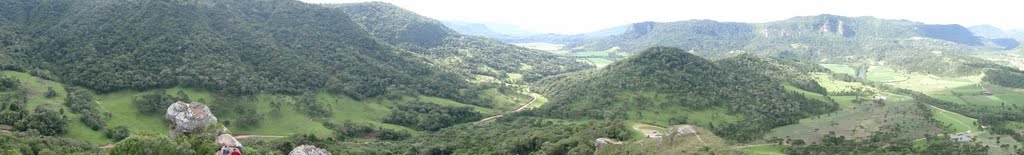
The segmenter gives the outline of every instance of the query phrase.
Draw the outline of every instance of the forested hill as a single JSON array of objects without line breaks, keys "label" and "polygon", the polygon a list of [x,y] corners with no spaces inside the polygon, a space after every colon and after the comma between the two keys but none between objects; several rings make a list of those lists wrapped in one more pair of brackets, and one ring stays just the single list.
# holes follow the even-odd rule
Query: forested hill
[{"label": "forested hill", "polygon": [[698,54],[704,56],[718,56],[733,51],[772,48],[776,45],[802,44],[808,46],[838,46],[828,56],[832,56],[858,50],[878,44],[910,39],[915,37],[922,38],[928,38],[931,43],[944,42],[949,42],[964,46],[982,46],[984,41],[960,25],[933,25],[903,20],[887,20],[870,17],[849,17],[829,15],[795,17],[785,20],[762,23],[746,23],[720,22],[709,20],[696,20],[662,23],[650,22],[634,23],[624,34],[599,39],[595,39],[580,43],[574,46],[594,50],[602,50],[617,46],[627,51],[638,51],[653,46],[685,47],[685,50],[693,50]]},{"label": "forested hill", "polygon": [[422,16],[388,3],[380,2],[368,2],[366,3],[343,4],[337,6],[352,15],[352,19],[364,27],[373,35],[400,48],[408,50],[439,61],[443,64],[471,71],[472,73],[496,77],[506,77],[508,73],[522,73],[527,81],[533,81],[545,76],[591,68],[593,66],[564,57],[542,51],[525,48],[481,37],[462,35],[446,27],[439,21]]},{"label": "forested hill", "polygon": [[179,86],[203,88],[226,93],[243,94],[257,92],[268,92],[293,94],[311,90],[327,89],[357,98],[375,96],[401,91],[458,99],[461,95],[455,92],[470,85],[463,76],[452,73],[413,54],[380,42],[354,22],[341,10],[290,0],[259,1],[255,0],[225,1],[206,0],[182,1],[63,0],[0,0],[0,44],[4,45],[0,54],[7,69],[22,70],[44,77],[101,91]]},{"label": "forested hill", "polygon": [[[796,122],[798,119],[835,110],[835,104],[805,98],[803,95],[786,91],[783,87],[786,82],[773,77],[784,77],[801,73],[782,73],[800,70],[783,65],[758,67],[758,65],[770,65],[769,61],[751,56],[736,59],[736,61],[754,60],[750,62],[724,62],[734,60],[724,60],[721,65],[676,48],[654,47],[600,69],[550,77],[541,81],[537,90],[548,97],[550,102],[540,109],[533,112],[543,115],[566,118],[591,118],[643,120],[667,124],[693,123],[715,129],[719,135],[736,140],[748,140],[756,138],[760,133],[773,127]],[[781,67],[785,69],[764,69],[764,68]],[[712,115],[721,117],[707,117]]]}]

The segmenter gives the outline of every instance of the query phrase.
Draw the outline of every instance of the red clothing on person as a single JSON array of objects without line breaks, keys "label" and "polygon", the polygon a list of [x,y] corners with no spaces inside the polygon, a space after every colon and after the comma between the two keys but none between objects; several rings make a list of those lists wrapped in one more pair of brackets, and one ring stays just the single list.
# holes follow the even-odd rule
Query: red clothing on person
[{"label": "red clothing on person", "polygon": [[231,151],[231,155],[241,155],[241,153],[237,151],[233,151],[232,153]]}]

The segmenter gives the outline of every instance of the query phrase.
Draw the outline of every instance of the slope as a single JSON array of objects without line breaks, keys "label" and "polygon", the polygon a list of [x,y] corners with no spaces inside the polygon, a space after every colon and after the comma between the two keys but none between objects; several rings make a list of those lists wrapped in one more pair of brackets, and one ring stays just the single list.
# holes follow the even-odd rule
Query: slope
[{"label": "slope", "polygon": [[604,119],[627,119],[651,122],[657,124],[696,124],[714,130],[719,135],[728,139],[745,141],[754,139],[762,132],[776,126],[793,123],[803,117],[831,111],[837,108],[835,104],[808,99],[800,94],[784,90],[782,81],[774,80],[758,69],[749,69],[745,66],[725,65],[732,68],[727,68],[676,48],[655,47],[601,69],[556,76],[542,80],[537,90],[549,98],[550,102],[539,109],[532,112],[539,115],[575,119],[597,118]]},{"label": "slope", "polygon": [[1,12],[3,23],[9,23],[17,37],[4,38],[4,42],[13,42],[16,48],[9,53],[23,62],[19,66],[32,72],[42,72],[41,76],[106,92],[127,89],[139,90],[175,86],[202,88],[233,94],[246,94],[265,92],[292,94],[325,89],[352,96],[356,99],[405,92],[413,92],[465,101],[473,95],[454,93],[471,85],[463,77],[431,64],[413,54],[396,49],[379,42],[341,11],[295,1],[135,1],[131,2],[109,1],[2,1],[4,8]]},{"label": "slope", "polygon": [[373,35],[400,48],[414,52],[435,60],[442,64],[469,71],[474,74],[490,76],[504,79],[509,78],[507,74],[522,74],[525,81],[534,81],[546,76],[586,69],[593,67],[574,60],[538,50],[529,49],[480,37],[462,35],[446,27],[439,21],[422,16],[388,3],[378,2],[369,2],[367,3],[343,4],[338,7],[352,15],[353,20],[361,25]]}]

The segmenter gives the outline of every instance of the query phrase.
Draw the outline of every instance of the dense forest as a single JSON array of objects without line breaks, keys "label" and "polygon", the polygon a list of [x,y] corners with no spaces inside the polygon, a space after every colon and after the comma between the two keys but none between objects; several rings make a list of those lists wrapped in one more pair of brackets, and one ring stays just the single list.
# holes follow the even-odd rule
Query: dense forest
[{"label": "dense forest", "polygon": [[[548,96],[551,102],[538,110],[530,111],[538,115],[563,118],[641,119],[646,115],[668,115],[665,117],[685,117],[683,112],[670,110],[666,113],[639,113],[643,111],[658,109],[692,109],[698,111],[715,107],[722,107],[728,109],[720,115],[733,115],[742,114],[744,118],[738,122],[727,124],[709,124],[705,122],[670,122],[674,123],[696,123],[707,126],[721,136],[728,139],[746,141],[759,138],[760,133],[774,127],[793,123],[800,118],[832,111],[838,109],[834,103],[808,99],[799,94],[783,90],[783,77],[800,75],[797,69],[788,68],[780,69],[767,69],[771,67],[752,67],[773,64],[748,55],[731,60],[721,60],[719,64],[699,57],[677,48],[655,47],[601,69],[552,77],[539,82],[540,87],[536,90]],[[803,86],[818,91],[823,90],[812,80],[804,78],[787,80],[808,84]],[[653,92],[653,96],[639,95],[647,92]],[[747,61],[743,59],[753,59],[756,61]]]},{"label": "dense forest", "polygon": [[371,97],[395,93],[415,93],[443,97],[461,101],[470,101],[476,95],[460,94],[459,90],[472,88],[465,77],[430,63],[425,59],[378,41],[355,22],[343,11],[295,1],[146,1],[130,2],[99,0],[84,1],[2,1],[0,12],[1,34],[8,35],[3,40],[7,68],[34,73],[39,76],[104,92],[128,89],[140,90],[178,86],[208,89],[227,94],[249,94],[257,92],[296,94],[313,90],[327,89],[356,98]]}]

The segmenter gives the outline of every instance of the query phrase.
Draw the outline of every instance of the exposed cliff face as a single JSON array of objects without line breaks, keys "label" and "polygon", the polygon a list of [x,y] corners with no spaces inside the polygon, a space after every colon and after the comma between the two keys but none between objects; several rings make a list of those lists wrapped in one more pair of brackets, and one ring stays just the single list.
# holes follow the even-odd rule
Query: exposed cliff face
[{"label": "exposed cliff face", "polygon": [[627,38],[639,38],[646,35],[652,31],[657,23],[649,21],[647,22],[642,22],[633,24],[627,28],[625,32],[622,35]]},{"label": "exposed cliff face", "polygon": [[835,34],[844,37],[853,37],[857,34],[848,25],[841,16],[821,15],[823,16],[818,16],[823,18],[819,27],[818,27],[822,33],[831,34]]}]

